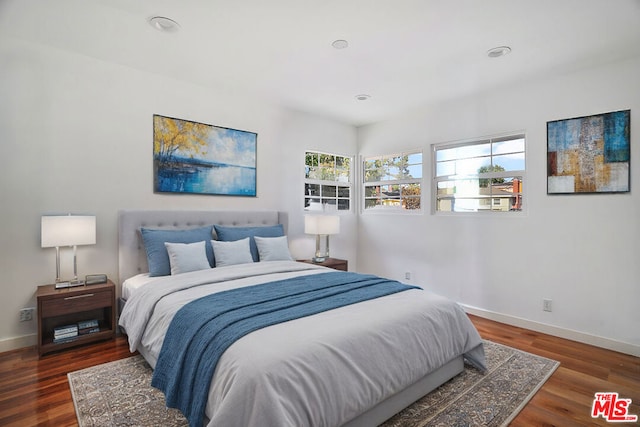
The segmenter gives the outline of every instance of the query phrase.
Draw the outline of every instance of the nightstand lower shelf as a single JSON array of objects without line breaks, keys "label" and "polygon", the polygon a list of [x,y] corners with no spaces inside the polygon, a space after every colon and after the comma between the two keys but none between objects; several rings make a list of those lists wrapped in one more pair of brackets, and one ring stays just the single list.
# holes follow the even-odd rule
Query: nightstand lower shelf
[{"label": "nightstand lower shelf", "polygon": [[113,331],[109,329],[102,329],[98,332],[82,335],[59,342],[54,342],[52,337],[43,338],[43,342],[40,346],[40,354],[44,354],[69,348],[97,341],[113,339],[114,335]]}]

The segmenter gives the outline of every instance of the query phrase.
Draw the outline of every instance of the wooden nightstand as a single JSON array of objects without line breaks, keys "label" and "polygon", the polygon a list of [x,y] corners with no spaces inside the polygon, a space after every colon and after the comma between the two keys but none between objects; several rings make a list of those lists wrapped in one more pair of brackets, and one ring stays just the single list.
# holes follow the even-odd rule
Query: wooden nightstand
[{"label": "wooden nightstand", "polygon": [[319,265],[343,271],[348,271],[348,261],[340,259],[332,258],[327,258],[324,262],[318,263],[314,262],[310,259],[302,260],[297,260],[298,262],[302,262],[312,264]]},{"label": "wooden nightstand", "polygon": [[[54,284],[39,286],[36,294],[38,318],[38,352],[40,356],[47,353],[101,340],[113,339],[115,335],[115,287],[112,281],[108,279],[108,283],[61,289],[55,289]],[[54,343],[54,328],[74,324],[88,320],[98,320],[99,331],[80,335],[76,337]]]}]

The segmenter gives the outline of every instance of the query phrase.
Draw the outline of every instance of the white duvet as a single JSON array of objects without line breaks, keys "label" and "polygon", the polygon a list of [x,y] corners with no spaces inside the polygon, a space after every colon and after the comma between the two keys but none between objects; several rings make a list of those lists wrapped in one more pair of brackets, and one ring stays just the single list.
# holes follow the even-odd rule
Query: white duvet
[{"label": "white duvet", "polygon": [[[462,309],[454,302],[425,290],[409,290],[268,327],[248,334],[229,347],[219,360],[209,393],[206,411],[210,426],[279,426],[338,426],[347,422],[461,354],[478,367],[484,369],[484,357],[481,338]],[[166,331],[176,311],[189,301],[214,292],[303,275],[332,271],[325,268],[303,263],[280,261],[237,265],[157,278],[133,292],[127,301],[119,322],[127,333],[131,351],[140,351],[154,368]]]}]

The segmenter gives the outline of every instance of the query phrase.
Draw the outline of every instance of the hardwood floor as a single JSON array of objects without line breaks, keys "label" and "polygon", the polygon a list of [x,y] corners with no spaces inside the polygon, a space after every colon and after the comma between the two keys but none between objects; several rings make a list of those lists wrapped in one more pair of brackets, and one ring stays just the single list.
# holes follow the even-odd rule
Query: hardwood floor
[{"label": "hardwood floor", "polygon": [[[483,338],[560,361],[561,365],[514,420],[511,426],[566,426],[612,425],[601,418],[592,419],[590,415],[595,392],[618,392],[620,396],[633,401],[629,413],[640,415],[640,358],[614,352],[499,323],[474,316],[470,316]],[[113,341],[108,341],[38,358],[35,347],[0,354],[0,426],[76,426],[77,422],[66,375],[69,372],[130,356],[126,340],[120,336]]]},{"label": "hardwood floor", "polygon": [[78,426],[67,378],[67,373],[130,356],[128,345],[125,338],[119,337],[114,340],[88,345],[63,352],[50,354],[39,359],[35,347],[0,354],[0,426],[14,426],[18,427],[35,426]]},{"label": "hardwood floor", "polygon": [[[618,392],[621,398],[633,399],[629,412],[640,416],[640,358],[507,325],[474,316],[470,316],[481,336],[486,339],[559,361],[560,366],[513,421],[511,426],[560,426],[564,427],[581,426],[612,425],[601,418],[590,418],[595,392]],[[615,423],[619,425],[630,425],[625,423]]]}]

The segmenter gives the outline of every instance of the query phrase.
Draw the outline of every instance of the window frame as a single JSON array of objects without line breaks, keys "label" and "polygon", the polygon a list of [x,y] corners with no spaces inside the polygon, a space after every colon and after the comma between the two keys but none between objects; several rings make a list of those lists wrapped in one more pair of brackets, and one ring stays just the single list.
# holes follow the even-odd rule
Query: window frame
[{"label": "window frame", "polygon": [[[425,200],[424,169],[425,165],[424,152],[423,148],[415,148],[392,153],[377,155],[361,155],[359,165],[361,173],[360,199],[360,214],[385,214],[416,215],[425,213]],[[391,159],[398,157],[411,156],[416,154],[420,154],[421,158],[420,166],[421,176],[420,178],[385,179],[376,181],[366,182],[366,162],[369,161]],[[366,208],[367,192],[367,187],[395,185],[402,187],[402,185],[418,184],[420,188],[420,209],[407,209],[401,206],[404,198],[401,191],[398,197],[400,203],[400,207],[390,206],[386,207]],[[414,196],[408,196],[408,198],[417,198]],[[409,165],[419,165],[410,163]]]},{"label": "window frame", "polygon": [[[329,211],[339,213],[349,213],[354,212],[354,180],[355,172],[354,168],[355,156],[335,153],[311,149],[306,149],[304,152],[303,166],[304,164],[303,187],[303,212],[325,212]],[[317,155],[324,155],[349,159],[349,166],[348,181],[329,180],[323,179],[307,178],[307,155],[310,153]],[[319,198],[321,207],[319,210],[311,209],[306,206],[306,200],[313,198]],[[316,196],[307,195],[307,185],[318,185],[320,189],[321,194]],[[331,197],[322,195],[323,186],[336,187],[335,196]],[[347,187],[349,190],[349,198],[339,196],[340,192],[338,187]],[[339,200],[348,200],[349,209],[339,209]],[[323,203],[322,200],[335,200],[335,204]],[[334,159],[334,172],[339,169]],[[334,173],[334,178],[338,175]]]},{"label": "window frame", "polygon": [[[515,216],[526,215],[528,207],[527,194],[524,190],[526,180],[527,138],[525,130],[494,135],[459,141],[431,144],[431,165],[432,169],[431,200],[431,213],[435,215],[454,216],[466,215],[475,216],[498,216],[502,215]],[[521,208],[507,211],[494,209],[495,199],[499,199],[492,193],[486,196],[490,209],[479,209],[475,211],[441,211],[437,210],[440,198],[438,192],[438,183],[457,179],[475,180],[503,178],[519,178],[520,190],[517,194]],[[489,155],[480,155],[468,158],[476,158],[487,157],[491,158],[490,166],[494,166],[493,157],[523,153],[524,169],[518,170],[494,171],[472,174],[453,174],[438,176],[438,164],[437,155],[440,150],[487,144],[491,146]],[[494,154],[493,147],[495,143],[522,139],[524,147],[522,151]]]}]

